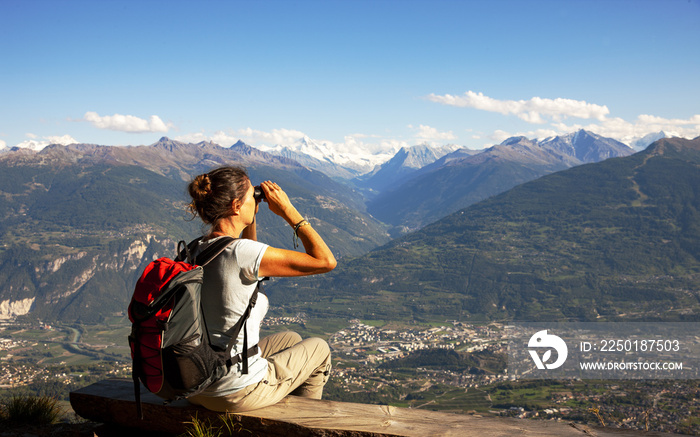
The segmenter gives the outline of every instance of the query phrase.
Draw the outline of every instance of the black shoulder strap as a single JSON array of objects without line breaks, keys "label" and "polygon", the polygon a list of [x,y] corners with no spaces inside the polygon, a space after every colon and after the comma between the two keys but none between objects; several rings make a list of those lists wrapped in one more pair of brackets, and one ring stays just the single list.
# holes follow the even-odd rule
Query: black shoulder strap
[{"label": "black shoulder strap", "polygon": [[[220,254],[231,244],[237,239],[229,236],[225,236],[217,240],[195,257],[191,255],[202,237],[196,239],[186,245],[182,242],[184,248],[180,250],[180,243],[178,246],[178,255],[176,260],[181,261],[186,260],[192,264],[205,266]],[[231,352],[236,343],[241,330],[244,329],[244,338],[240,361],[242,361],[242,374],[248,374],[248,354],[257,350],[257,345],[248,349],[247,332],[244,327],[252,309],[256,303],[258,294],[262,286],[261,281],[259,281],[251,297],[248,305],[244,313],[234,326],[227,332],[231,337],[226,349],[226,357],[230,357]],[[232,365],[234,359],[228,358],[228,365]]]},{"label": "black shoulder strap", "polygon": [[[178,245],[178,255],[175,260],[178,261],[185,261],[193,265],[198,265],[203,267],[220,255],[225,249],[233,243],[236,239],[229,236],[225,236],[216,240],[200,253],[195,256],[192,255],[203,237],[198,238],[185,245],[183,240]],[[200,312],[207,341],[211,346],[211,339],[204,313]],[[181,245],[185,248],[180,249]]]},{"label": "black shoulder strap", "polygon": [[[248,356],[251,350],[256,351],[257,349],[257,344],[251,348],[248,348],[247,329],[245,329],[246,322],[251,312],[257,301],[258,294],[262,288],[262,281],[259,281],[251,297],[248,305],[245,311],[235,325],[225,333],[231,337],[226,349],[226,357],[231,357],[231,352],[236,343],[241,330],[243,329],[244,335],[241,356],[240,360],[242,363],[242,374],[248,374]],[[231,358],[229,358],[229,366],[232,363]]]},{"label": "black shoulder strap", "polygon": [[[183,240],[178,245],[178,254],[175,260],[178,261],[186,261],[193,264],[204,266],[213,260],[219,255],[231,244],[236,240],[234,237],[225,236],[218,239],[197,255],[193,257],[194,250],[202,239],[202,236],[185,245]],[[184,245],[183,249],[180,248]]]}]

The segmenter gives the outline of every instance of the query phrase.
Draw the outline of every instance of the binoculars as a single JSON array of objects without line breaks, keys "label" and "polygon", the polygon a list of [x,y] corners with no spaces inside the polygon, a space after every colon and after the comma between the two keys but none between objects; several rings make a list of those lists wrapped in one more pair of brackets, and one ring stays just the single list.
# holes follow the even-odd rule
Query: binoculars
[{"label": "binoculars", "polygon": [[254,198],[257,204],[258,203],[265,200],[266,200],[265,194],[260,185],[256,186],[254,186]]}]

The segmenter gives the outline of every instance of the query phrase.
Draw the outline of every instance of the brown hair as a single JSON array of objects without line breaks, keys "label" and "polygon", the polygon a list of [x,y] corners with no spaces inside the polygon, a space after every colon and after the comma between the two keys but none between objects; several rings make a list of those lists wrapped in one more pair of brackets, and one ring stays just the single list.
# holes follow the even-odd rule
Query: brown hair
[{"label": "brown hair", "polygon": [[188,192],[193,200],[188,206],[188,210],[195,216],[199,215],[204,223],[215,226],[218,221],[233,214],[232,203],[235,199],[242,201],[248,189],[249,177],[245,169],[241,167],[229,166],[215,169],[205,174],[199,175],[192,180],[188,186]]}]

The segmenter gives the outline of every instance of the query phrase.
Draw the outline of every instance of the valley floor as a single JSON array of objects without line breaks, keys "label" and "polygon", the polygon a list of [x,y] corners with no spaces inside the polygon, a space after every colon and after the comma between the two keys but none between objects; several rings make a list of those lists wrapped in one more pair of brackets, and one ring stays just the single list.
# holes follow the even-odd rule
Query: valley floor
[{"label": "valley floor", "polygon": [[[324,395],[325,399],[363,403],[386,404],[403,407],[446,411],[464,414],[497,415],[543,420],[560,420],[612,427],[700,435],[700,384],[695,380],[678,381],[674,380],[509,380],[505,374],[505,333],[499,324],[476,325],[453,322],[416,326],[409,326],[381,321],[308,320],[302,313],[293,317],[271,317],[263,329],[264,334],[292,328],[303,336],[320,335],[327,339],[333,350],[335,370]],[[19,392],[28,392],[66,399],[70,391],[108,377],[130,377],[130,361],[126,338],[129,328],[122,317],[116,317],[103,325],[69,326],[22,322],[6,322],[0,326],[0,397]],[[445,364],[448,359],[459,359],[451,365]]]}]

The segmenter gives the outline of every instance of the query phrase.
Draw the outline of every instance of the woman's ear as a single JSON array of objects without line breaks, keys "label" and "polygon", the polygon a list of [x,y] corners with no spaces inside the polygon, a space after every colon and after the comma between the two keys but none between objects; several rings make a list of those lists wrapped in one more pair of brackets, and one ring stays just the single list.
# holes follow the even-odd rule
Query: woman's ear
[{"label": "woman's ear", "polygon": [[232,202],[232,213],[235,215],[239,215],[242,204],[238,199],[234,199]]}]

